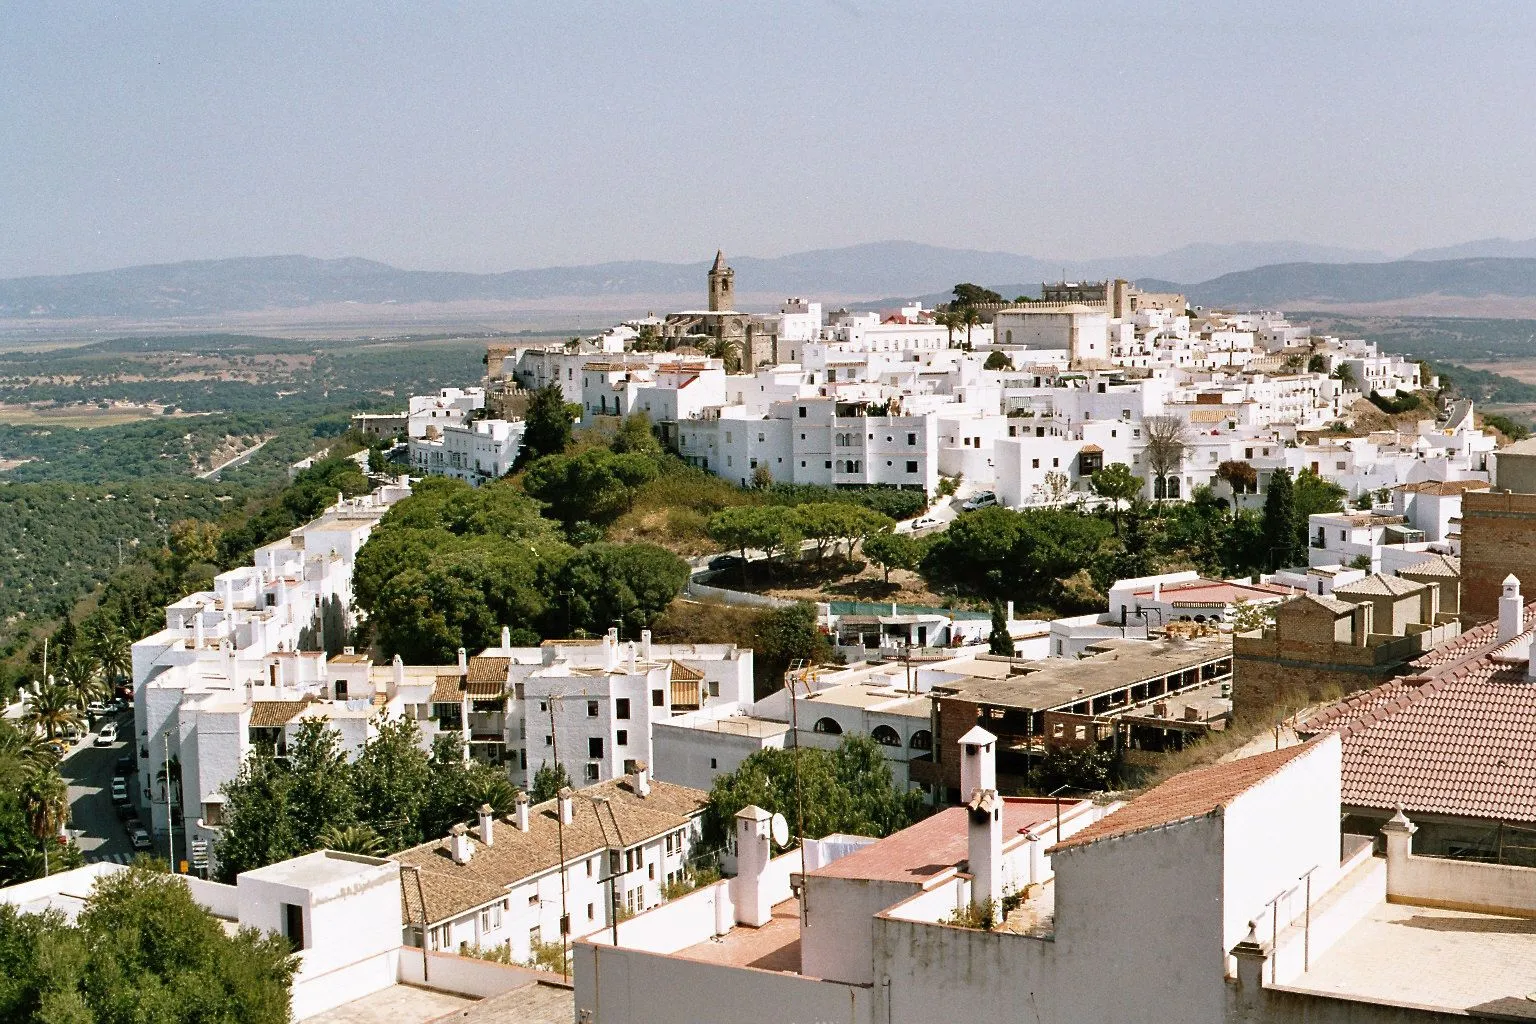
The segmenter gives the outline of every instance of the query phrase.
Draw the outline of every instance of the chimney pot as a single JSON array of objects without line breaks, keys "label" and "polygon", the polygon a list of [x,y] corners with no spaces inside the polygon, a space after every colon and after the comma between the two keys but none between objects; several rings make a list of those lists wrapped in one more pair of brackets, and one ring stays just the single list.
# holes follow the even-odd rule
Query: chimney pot
[{"label": "chimney pot", "polygon": [[462,823],[456,823],[450,830],[448,839],[451,856],[455,863],[461,865],[467,864],[472,856],[472,847],[467,826]]},{"label": "chimney pot", "polygon": [[557,795],[559,820],[564,825],[573,824],[574,810],[573,792],[570,787],[563,787]]},{"label": "chimney pot", "polygon": [[1499,600],[1499,625],[1498,640],[1502,643],[1510,641],[1523,632],[1523,601],[1520,588],[1520,581],[1511,573],[1503,580],[1501,596]]},{"label": "chimney pot", "polygon": [[510,641],[510,628],[504,625],[501,630],[501,648],[504,650],[509,650],[511,646]]},{"label": "chimney pot", "polygon": [[488,847],[492,846],[494,842],[493,824],[494,820],[494,809],[487,803],[480,806],[478,813],[480,838],[482,843]]},{"label": "chimney pot", "polygon": [[634,780],[634,787],[638,796],[642,798],[648,797],[651,790],[647,763],[643,761],[637,761],[635,765]]},{"label": "chimney pot", "polygon": [[749,805],[736,814],[737,842],[737,875],[731,884],[731,896],[736,912],[736,922],[751,927],[760,927],[768,923],[772,916],[772,893],[765,880],[771,859],[770,832],[772,814],[756,805]]},{"label": "chimney pot", "polygon": [[527,794],[519,789],[515,796],[514,807],[515,823],[519,832],[527,833],[530,827],[529,818],[529,799]]},{"label": "chimney pot", "polygon": [[460,675],[467,673],[467,652],[465,648],[460,647],[457,652],[457,665]]}]

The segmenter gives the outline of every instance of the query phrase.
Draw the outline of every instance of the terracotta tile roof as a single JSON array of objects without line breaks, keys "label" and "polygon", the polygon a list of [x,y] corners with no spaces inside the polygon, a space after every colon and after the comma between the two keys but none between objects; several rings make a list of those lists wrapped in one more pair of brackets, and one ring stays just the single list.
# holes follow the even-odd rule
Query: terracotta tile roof
[{"label": "terracotta tile roof", "polygon": [[697,667],[673,659],[670,663],[670,682],[695,682],[705,680],[705,672]]},{"label": "terracotta tile roof", "polygon": [[1305,601],[1325,608],[1336,615],[1349,614],[1353,612],[1356,606],[1352,603],[1338,600],[1322,595],[1304,594],[1296,598],[1297,601]]},{"label": "terracotta tile roof", "polygon": [[[391,859],[421,868],[421,883],[430,925],[448,920],[504,895],[511,886],[559,866],[560,830],[557,819],[557,799],[531,806],[529,833],[519,832],[513,822],[499,815],[493,822],[493,845],[487,846],[480,840],[477,822],[470,822],[471,859],[463,865],[454,863],[445,839],[435,840],[394,854]],[[573,799],[573,823],[563,828],[566,863],[576,862],[616,846],[632,846],[685,826],[693,816],[701,814],[709,798],[705,791],[652,780],[649,795],[641,799],[634,790],[632,776],[627,776],[575,791]],[[402,910],[408,921],[421,922],[422,915],[412,874],[402,874]],[[593,797],[608,797],[612,814],[599,810]]]},{"label": "terracotta tile roof", "polygon": [[1435,554],[1425,560],[1397,570],[1398,575],[1410,574],[1412,575],[1451,578],[1461,578],[1461,563],[1459,557]]},{"label": "terracotta tile roof", "polygon": [[[890,836],[838,859],[814,872],[818,877],[905,882],[919,884],[966,861],[968,856],[968,809],[962,806],[948,808]],[[1033,826],[1054,821],[1056,810],[1055,800],[1040,798],[1003,798],[1003,834],[1005,844]],[[1063,811],[1069,811],[1081,801],[1063,801]]]},{"label": "terracotta tile roof", "polygon": [[430,698],[431,702],[438,703],[446,703],[457,702],[463,699],[464,694],[460,688],[461,676],[456,672],[450,673],[439,673],[436,677],[435,685]]},{"label": "terracotta tile roof", "polygon": [[1396,597],[1407,596],[1423,590],[1426,584],[1383,574],[1374,574],[1352,583],[1335,586],[1333,594],[1345,596],[1389,596]]},{"label": "terracotta tile roof", "polygon": [[1106,839],[1123,837],[1216,813],[1241,794],[1272,776],[1314,745],[1315,741],[1230,762],[1215,764],[1180,774],[1130,801],[1123,807],[1053,847],[1050,852],[1079,847]]},{"label": "terracotta tile roof", "polygon": [[1191,423],[1214,423],[1221,422],[1231,417],[1232,412],[1225,409],[1195,409],[1190,411],[1188,418]]},{"label": "terracotta tile roof", "polygon": [[1102,454],[1103,450],[1101,446],[1091,443],[1084,445],[1080,450],[1081,453],[1088,454]]},{"label": "terracotta tile roof", "polygon": [[1453,481],[1423,481],[1401,485],[1394,489],[1408,493],[1417,493],[1444,496],[1454,496],[1470,491],[1489,490],[1491,486],[1487,481],[1477,480],[1455,480]]},{"label": "terracotta tile roof", "polygon": [[494,688],[494,692],[499,692],[506,685],[509,667],[512,658],[503,656],[486,656],[482,655],[468,658],[468,672],[469,682],[472,692],[483,693],[488,686]]},{"label": "terracotta tile roof", "polygon": [[307,699],[291,701],[255,701],[252,705],[249,727],[256,728],[270,728],[284,726],[295,717],[311,702]]},{"label": "terracotta tile roof", "polygon": [[[1417,672],[1347,698],[1313,716],[1297,730],[1306,736],[1336,730],[1343,742],[1342,797],[1347,805],[1392,810],[1400,803],[1410,812],[1536,823],[1536,686],[1528,681],[1518,642],[1499,643],[1496,621],[1477,626],[1412,663]],[[1524,626],[1536,625],[1536,601],[1526,605]]]}]

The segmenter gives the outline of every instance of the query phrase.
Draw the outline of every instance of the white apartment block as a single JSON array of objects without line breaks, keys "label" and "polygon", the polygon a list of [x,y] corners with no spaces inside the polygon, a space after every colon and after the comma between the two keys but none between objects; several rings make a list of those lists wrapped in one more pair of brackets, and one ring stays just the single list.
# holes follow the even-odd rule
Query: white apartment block
[{"label": "white apartment block", "polygon": [[422,396],[413,396],[409,399],[407,415],[407,432],[410,439],[428,437],[434,429],[439,432],[449,426],[458,426],[468,422],[475,411],[483,409],[485,404],[485,392],[483,387],[469,387],[465,388],[447,387],[440,390],[436,395]]},{"label": "white apartment block", "polygon": [[[221,787],[235,775],[252,741],[252,729],[277,729],[262,735],[277,740],[285,725],[301,715],[321,713],[309,703],[327,687],[327,669],[322,651],[299,651],[300,632],[317,624],[323,602],[337,600],[350,611],[352,569],[357,553],[389,506],[409,494],[409,486],[401,481],[359,498],[345,499],[287,537],[257,549],[251,566],[218,574],[212,591],[190,594],[166,608],[166,628],[133,644],[132,663],[139,790],[135,795],[157,836],[170,830],[164,769],[169,759],[179,765],[182,819],[179,823],[186,841],[216,839],[216,829],[204,827],[204,820],[218,821]],[[325,707],[351,745],[361,742],[372,711],[370,692]],[[178,850],[184,858],[187,850],[178,835]]]},{"label": "white apartment block", "polygon": [[499,479],[511,471],[520,450],[526,424],[520,420],[482,419],[455,425],[446,425],[421,438],[411,437],[409,444],[409,457],[413,471],[421,475],[443,476],[464,481],[474,486]]}]

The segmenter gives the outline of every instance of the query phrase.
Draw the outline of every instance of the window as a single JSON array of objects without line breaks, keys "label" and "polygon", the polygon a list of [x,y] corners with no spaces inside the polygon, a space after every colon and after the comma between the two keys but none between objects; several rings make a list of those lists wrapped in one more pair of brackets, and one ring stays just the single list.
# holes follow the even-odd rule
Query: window
[{"label": "window", "polygon": [[915,460],[908,460],[906,463],[906,472],[910,474],[914,474],[918,472],[918,462]]},{"label": "window", "polygon": [[552,735],[546,734],[545,739],[545,743],[546,747],[552,747],[553,742]]},{"label": "window", "polygon": [[589,782],[595,782],[599,780],[599,765],[595,762],[588,762],[585,767],[585,780]]},{"label": "window", "polygon": [[1040,461],[1037,457],[1036,459],[1032,459],[1032,468],[1036,469],[1040,469]]},{"label": "window", "polygon": [[627,730],[618,730],[616,736],[616,744],[619,746],[627,746]]},{"label": "window", "polygon": [[648,866],[648,878],[651,880],[655,880],[656,874],[656,868],[654,863],[649,865]]},{"label": "window", "polygon": [[542,934],[541,927],[536,925],[530,928],[529,935],[530,951],[536,949],[542,942]]},{"label": "window", "polygon": [[909,432],[907,435],[907,443],[910,447],[916,445],[917,441],[917,436],[915,432]]},{"label": "window", "polygon": [[807,407],[802,406],[798,408],[798,416],[801,418],[807,418]]},{"label": "window", "polygon": [[660,689],[653,689],[651,692],[651,703],[653,707],[664,707],[664,691]]},{"label": "window", "polygon": [[539,904],[539,898],[537,892],[529,895],[527,903],[528,907],[537,907]]},{"label": "window", "polygon": [[586,874],[589,879],[595,874],[596,858],[592,858],[587,861],[585,866],[586,870]]},{"label": "window", "polygon": [[825,462],[825,468],[829,470],[832,468],[832,463],[830,459]]},{"label": "window", "polygon": [[919,750],[931,750],[932,746],[932,734],[927,730],[917,730],[912,735],[909,741],[908,745],[910,749]]},{"label": "window", "polygon": [[813,732],[833,735],[839,735],[843,732],[840,724],[833,719],[824,717],[816,721],[813,727]]},{"label": "window", "polygon": [[894,729],[886,725],[881,725],[872,730],[871,737],[878,743],[888,746],[901,746],[900,736]]},{"label": "window", "polygon": [[1076,725],[1074,728],[1074,738],[1080,741],[1086,739],[1086,725]]},{"label": "window", "polygon": [[1059,458],[1052,458],[1052,464],[1053,468],[1059,468]]},{"label": "window", "polygon": [[588,903],[586,907],[586,917],[589,922],[594,920],[594,903]]},{"label": "window", "polygon": [[630,717],[630,698],[617,698],[615,704],[615,717],[619,720],[628,720]]},{"label": "window", "polygon": [[594,700],[589,700],[586,705],[588,718],[594,718],[599,716],[599,702]]},{"label": "window", "polygon": [[717,769],[718,767],[717,759],[712,757],[710,760],[710,765],[711,769]]},{"label": "window", "polygon": [[591,737],[589,740],[589,757],[594,758],[602,758],[604,745],[602,737]]}]

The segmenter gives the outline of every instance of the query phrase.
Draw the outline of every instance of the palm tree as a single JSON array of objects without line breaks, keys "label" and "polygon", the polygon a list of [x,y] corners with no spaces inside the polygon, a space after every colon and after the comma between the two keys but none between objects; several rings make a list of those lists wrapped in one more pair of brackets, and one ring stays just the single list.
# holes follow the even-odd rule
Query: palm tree
[{"label": "palm tree", "polygon": [[956,329],[963,325],[957,313],[946,308],[938,311],[934,314],[934,320],[936,324],[943,326],[947,329],[948,337],[948,348],[954,348],[954,336]]},{"label": "palm tree", "polygon": [[69,805],[66,783],[51,766],[47,768],[29,770],[24,775],[19,792],[20,800],[31,833],[42,842],[51,842],[60,835],[69,818]]},{"label": "palm tree", "polygon": [[973,350],[972,335],[972,328],[982,323],[982,317],[979,311],[973,306],[966,305],[960,312],[961,322],[966,331],[966,340],[965,347],[967,351]]},{"label": "palm tree", "polygon": [[11,723],[0,720],[0,789],[11,791],[18,789],[25,773],[30,770],[50,767],[55,764],[55,757],[38,742],[35,735],[29,735],[14,727]]},{"label": "palm tree", "polygon": [[34,734],[40,734],[51,741],[72,728],[80,728],[84,725],[82,712],[75,702],[74,696],[66,687],[50,681],[31,699],[23,720]]},{"label": "palm tree", "polygon": [[96,638],[91,649],[103,678],[111,685],[116,686],[127,680],[131,675],[132,648],[131,641],[126,633],[120,627],[102,631]]},{"label": "palm tree", "polygon": [[368,825],[355,824],[338,828],[334,825],[327,825],[319,834],[317,838],[322,848],[366,856],[379,856],[386,852],[383,841]]},{"label": "palm tree", "polygon": [[84,710],[91,703],[103,698],[107,693],[106,685],[98,675],[96,662],[82,645],[68,651],[59,668],[59,683],[72,697],[79,709]]},{"label": "palm tree", "polygon": [[503,775],[489,775],[471,783],[468,793],[473,806],[477,808],[483,805],[489,805],[496,813],[505,813],[511,810],[515,804],[517,791]]}]

